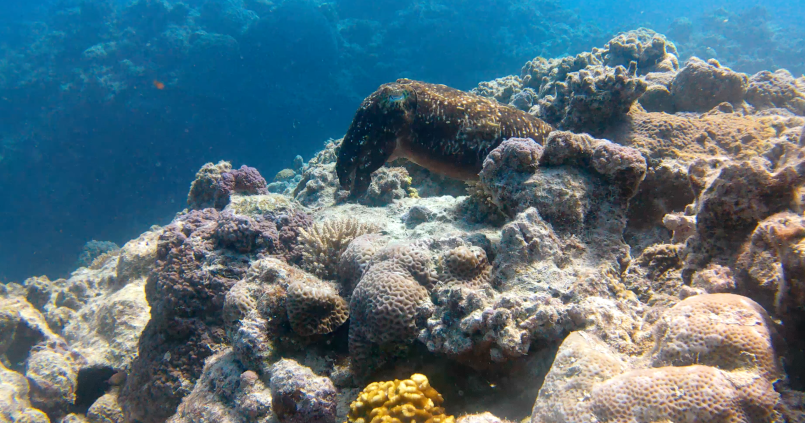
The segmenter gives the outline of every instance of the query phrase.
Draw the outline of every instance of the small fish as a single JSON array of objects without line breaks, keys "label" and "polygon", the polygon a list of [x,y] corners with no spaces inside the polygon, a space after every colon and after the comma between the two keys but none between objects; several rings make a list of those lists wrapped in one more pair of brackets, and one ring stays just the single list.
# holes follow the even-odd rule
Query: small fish
[{"label": "small fish", "polygon": [[157,80],[154,80],[153,83],[154,87],[158,89],[158,90],[162,90],[165,88],[165,84]]},{"label": "small fish", "polygon": [[120,386],[124,384],[127,376],[126,372],[122,371],[118,371],[113,375],[109,378],[108,383],[109,385],[114,386]]}]

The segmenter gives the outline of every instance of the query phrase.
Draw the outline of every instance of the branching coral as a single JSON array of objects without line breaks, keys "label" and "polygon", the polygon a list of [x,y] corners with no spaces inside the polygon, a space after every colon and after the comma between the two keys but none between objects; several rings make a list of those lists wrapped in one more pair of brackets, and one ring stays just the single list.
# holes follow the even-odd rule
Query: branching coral
[{"label": "branching coral", "polygon": [[369,233],[378,232],[379,228],[373,225],[361,223],[351,218],[335,220],[314,223],[310,228],[299,228],[300,241],[299,246],[302,257],[302,267],[323,279],[330,280],[336,280],[338,273],[338,263],[342,254],[352,240],[359,236]]},{"label": "branching coral", "polygon": [[446,414],[442,406],[443,398],[429,383],[427,377],[421,374],[413,374],[410,379],[371,383],[361,392],[356,400],[352,402],[348,416],[348,423],[455,423],[455,417]]}]

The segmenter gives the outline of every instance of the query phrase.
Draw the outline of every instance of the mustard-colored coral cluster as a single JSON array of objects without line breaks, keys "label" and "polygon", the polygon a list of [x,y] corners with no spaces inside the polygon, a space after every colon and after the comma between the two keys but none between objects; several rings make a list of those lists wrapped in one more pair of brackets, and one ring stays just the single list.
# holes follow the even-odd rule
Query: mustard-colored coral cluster
[{"label": "mustard-colored coral cluster", "polygon": [[441,406],[443,398],[429,383],[427,377],[421,374],[413,374],[410,379],[371,383],[361,392],[356,400],[352,402],[348,416],[348,423],[455,423],[455,417],[446,414]]}]

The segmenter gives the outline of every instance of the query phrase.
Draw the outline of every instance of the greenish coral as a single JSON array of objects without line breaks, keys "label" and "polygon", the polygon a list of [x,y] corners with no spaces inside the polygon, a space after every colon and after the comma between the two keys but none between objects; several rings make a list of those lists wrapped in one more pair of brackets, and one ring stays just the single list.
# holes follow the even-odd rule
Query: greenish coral
[{"label": "greenish coral", "polygon": [[263,195],[245,195],[247,196],[235,195],[231,196],[230,201],[228,205],[228,209],[237,214],[252,216],[260,215],[293,209],[295,205],[293,201],[284,195],[278,194],[267,194]]},{"label": "greenish coral", "polygon": [[291,169],[285,168],[287,169],[283,169],[276,174],[274,178],[274,181],[286,181],[291,179],[297,174]]}]

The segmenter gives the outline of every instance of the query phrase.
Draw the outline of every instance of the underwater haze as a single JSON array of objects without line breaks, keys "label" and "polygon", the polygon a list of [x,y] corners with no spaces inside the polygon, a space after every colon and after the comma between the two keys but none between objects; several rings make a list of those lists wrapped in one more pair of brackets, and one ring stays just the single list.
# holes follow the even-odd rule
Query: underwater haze
[{"label": "underwater haze", "polygon": [[92,240],[123,242],[153,225],[166,223],[184,206],[186,189],[195,171],[205,162],[223,160],[255,166],[265,175],[273,175],[298,155],[309,158],[327,138],[342,137],[359,102],[381,84],[403,76],[467,90],[484,80],[518,72],[523,63],[537,56],[552,57],[575,54],[603,44],[619,31],[644,26],[668,35],[683,56],[713,57],[741,72],[786,68],[796,75],[803,73],[803,2],[627,2],[502,0],[498,1],[239,0],[171,1],[6,1],[0,3],[0,202],[0,281],[19,281],[31,275],[63,276],[72,269],[85,243]]}]

